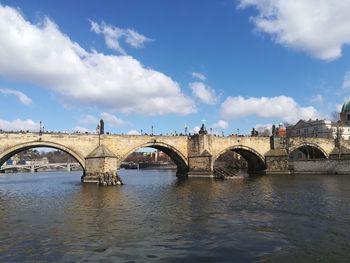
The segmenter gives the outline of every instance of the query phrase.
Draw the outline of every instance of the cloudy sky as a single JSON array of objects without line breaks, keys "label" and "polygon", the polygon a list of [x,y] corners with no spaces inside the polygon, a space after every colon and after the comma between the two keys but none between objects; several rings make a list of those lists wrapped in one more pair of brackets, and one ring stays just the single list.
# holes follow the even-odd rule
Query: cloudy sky
[{"label": "cloudy sky", "polygon": [[247,133],[254,127],[283,122],[293,123],[300,119],[329,118],[350,95],[350,0],[193,0],[163,1],[159,0],[139,1],[135,0],[121,1],[10,1],[2,0],[0,6],[0,130],[37,130],[41,120],[46,129],[52,131],[93,131],[99,119],[103,118],[106,123],[106,130],[115,133],[129,133],[136,134],[142,130],[149,133],[153,124],[155,133],[183,132],[186,126],[190,132],[204,120],[207,126],[220,133]]}]

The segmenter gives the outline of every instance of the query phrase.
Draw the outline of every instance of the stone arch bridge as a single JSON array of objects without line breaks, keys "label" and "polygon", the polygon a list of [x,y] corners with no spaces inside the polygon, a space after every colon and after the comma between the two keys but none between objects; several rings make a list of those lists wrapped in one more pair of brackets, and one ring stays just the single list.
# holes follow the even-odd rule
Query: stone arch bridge
[{"label": "stone arch bridge", "polygon": [[103,173],[108,171],[117,170],[124,159],[139,148],[150,147],[163,151],[172,158],[178,168],[177,176],[202,177],[211,177],[215,160],[222,154],[229,150],[237,152],[247,160],[249,170],[254,171],[272,173],[288,172],[289,153],[297,149],[308,147],[314,148],[321,152],[326,159],[337,154],[345,154],[347,147],[337,147],[333,139],[309,138],[291,138],[285,143],[266,137],[220,137],[209,135],[177,136],[124,135],[114,135],[51,133],[0,133],[0,166],[13,155],[24,150],[37,147],[49,147],[61,150],[73,156],[84,169],[83,182],[97,182],[96,173]]}]

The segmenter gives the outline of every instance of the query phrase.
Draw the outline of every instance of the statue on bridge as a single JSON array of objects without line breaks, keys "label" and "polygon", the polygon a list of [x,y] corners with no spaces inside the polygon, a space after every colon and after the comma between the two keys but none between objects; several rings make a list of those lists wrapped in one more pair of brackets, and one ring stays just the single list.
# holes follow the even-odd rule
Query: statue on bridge
[{"label": "statue on bridge", "polygon": [[103,119],[100,119],[100,133],[98,134],[104,134],[104,123]]},{"label": "statue on bridge", "polygon": [[203,123],[198,133],[201,134],[207,134],[208,133],[206,128],[204,124],[205,123]]}]

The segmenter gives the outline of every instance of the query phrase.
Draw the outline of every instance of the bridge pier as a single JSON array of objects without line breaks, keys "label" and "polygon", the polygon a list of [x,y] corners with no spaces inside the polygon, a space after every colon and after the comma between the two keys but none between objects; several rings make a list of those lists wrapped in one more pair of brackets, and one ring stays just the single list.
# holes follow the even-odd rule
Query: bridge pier
[{"label": "bridge pier", "polygon": [[266,170],[266,174],[289,174],[291,173],[289,165],[288,154],[286,150],[287,149],[278,148],[280,149],[272,149],[265,154]]},{"label": "bridge pier", "polygon": [[212,155],[208,149],[210,149],[212,144],[212,136],[205,134],[195,134],[189,138],[188,147],[188,166],[189,170],[187,175],[190,177],[200,177],[213,178],[212,161]]},{"label": "bridge pier", "polygon": [[122,184],[121,180],[117,174],[117,158],[105,145],[100,145],[91,152],[85,159],[85,170],[84,174],[81,179],[83,183],[94,183],[102,185],[111,185]]},{"label": "bridge pier", "polygon": [[212,157],[209,153],[205,153],[199,156],[193,156],[189,157],[188,161],[189,165],[189,171],[187,174],[188,177],[202,177],[213,178],[212,163]]}]

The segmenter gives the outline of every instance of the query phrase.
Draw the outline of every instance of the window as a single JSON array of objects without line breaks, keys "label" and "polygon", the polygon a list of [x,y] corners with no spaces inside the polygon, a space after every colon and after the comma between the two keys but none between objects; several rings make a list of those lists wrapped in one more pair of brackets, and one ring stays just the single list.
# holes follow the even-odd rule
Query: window
[{"label": "window", "polygon": [[306,127],[304,130],[304,133],[308,133],[308,129]]},{"label": "window", "polygon": [[347,114],[347,120],[350,121],[350,114]]}]

